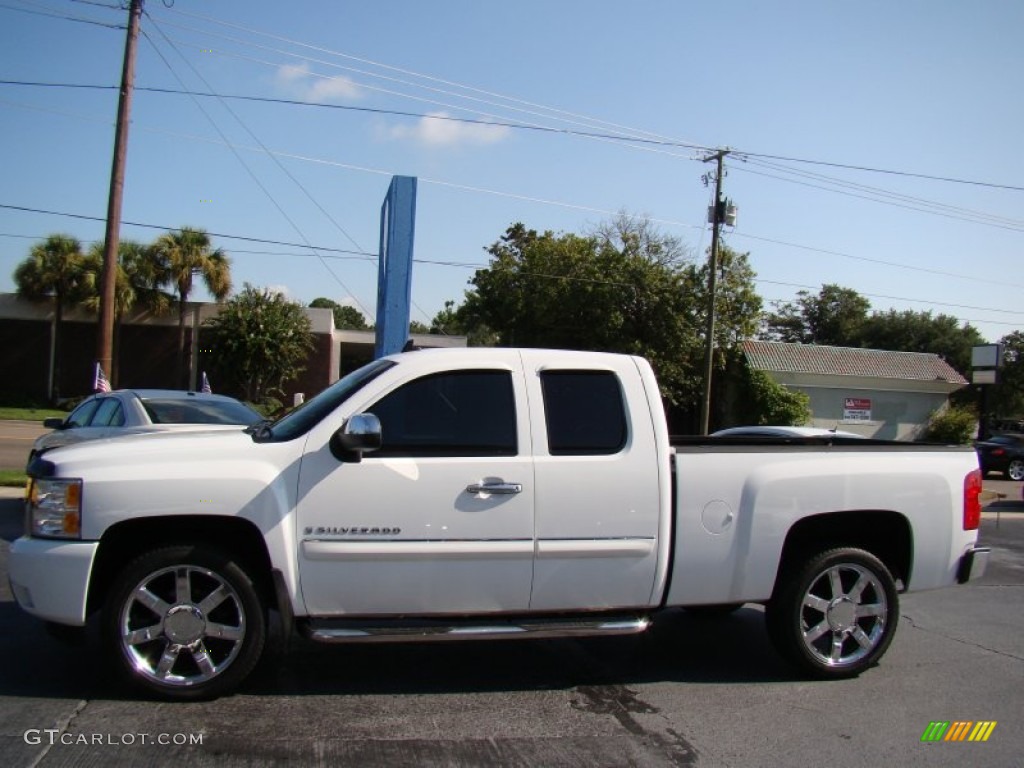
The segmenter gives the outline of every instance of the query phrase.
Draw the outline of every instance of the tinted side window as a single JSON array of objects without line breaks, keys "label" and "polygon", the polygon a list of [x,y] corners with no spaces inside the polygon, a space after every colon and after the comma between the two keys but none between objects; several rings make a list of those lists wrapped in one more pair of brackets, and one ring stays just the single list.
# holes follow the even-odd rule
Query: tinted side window
[{"label": "tinted side window", "polygon": [[67,427],[80,427],[88,425],[94,413],[101,403],[100,399],[92,399],[84,402],[70,414],[66,421]]},{"label": "tinted side window", "polygon": [[123,413],[120,402],[114,398],[105,398],[94,414],[90,423],[91,426],[119,426],[123,425],[124,421]]},{"label": "tinted side window", "polygon": [[618,378],[614,373],[602,371],[546,371],[541,374],[548,438],[548,450],[551,455],[597,455],[617,453],[626,445],[627,428],[624,404]]},{"label": "tinted side window", "polygon": [[511,374],[504,371],[460,371],[427,376],[407,383],[368,409],[381,420],[383,447],[367,457],[386,456],[511,456],[517,453],[515,404]]}]

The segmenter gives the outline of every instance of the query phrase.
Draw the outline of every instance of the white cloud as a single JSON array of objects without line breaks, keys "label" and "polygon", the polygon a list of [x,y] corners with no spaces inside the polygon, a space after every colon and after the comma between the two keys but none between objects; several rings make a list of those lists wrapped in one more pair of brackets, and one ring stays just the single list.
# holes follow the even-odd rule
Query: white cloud
[{"label": "white cloud", "polygon": [[389,133],[391,138],[399,140],[410,140],[428,146],[488,145],[503,141],[510,133],[510,129],[504,126],[473,123],[465,123],[448,119],[449,115],[444,112],[436,112],[422,118],[413,126],[395,126]]},{"label": "white cloud", "polygon": [[306,63],[299,65],[282,65],[277,72],[277,81],[296,97],[303,100],[318,102],[337,100],[352,100],[360,98],[362,94],[358,85],[346,76],[325,76],[311,71]]},{"label": "white cloud", "polygon": [[269,294],[279,294],[286,299],[292,300],[292,295],[287,285],[269,285],[264,288]]}]

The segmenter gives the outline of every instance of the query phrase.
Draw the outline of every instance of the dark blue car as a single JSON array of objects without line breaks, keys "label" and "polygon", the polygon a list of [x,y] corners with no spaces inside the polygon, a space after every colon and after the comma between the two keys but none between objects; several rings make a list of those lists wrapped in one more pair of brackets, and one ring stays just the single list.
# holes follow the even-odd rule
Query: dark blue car
[{"label": "dark blue car", "polygon": [[1024,435],[1018,434],[1000,434],[975,443],[980,467],[984,474],[991,472],[1000,472],[1004,474],[1011,480],[1019,481],[1024,479]]}]

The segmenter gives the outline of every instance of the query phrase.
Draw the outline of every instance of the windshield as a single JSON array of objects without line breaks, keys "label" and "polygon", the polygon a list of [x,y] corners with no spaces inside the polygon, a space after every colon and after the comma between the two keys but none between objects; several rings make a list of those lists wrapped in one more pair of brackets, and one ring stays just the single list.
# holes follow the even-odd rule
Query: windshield
[{"label": "windshield", "polygon": [[152,424],[205,424],[250,425],[260,420],[260,415],[240,402],[229,400],[207,400],[175,398],[168,399],[154,398],[142,398],[141,402]]},{"label": "windshield", "polygon": [[397,364],[389,360],[376,360],[347,375],[320,393],[269,426],[267,430],[256,435],[263,441],[288,441],[306,433],[353,394],[382,373]]}]

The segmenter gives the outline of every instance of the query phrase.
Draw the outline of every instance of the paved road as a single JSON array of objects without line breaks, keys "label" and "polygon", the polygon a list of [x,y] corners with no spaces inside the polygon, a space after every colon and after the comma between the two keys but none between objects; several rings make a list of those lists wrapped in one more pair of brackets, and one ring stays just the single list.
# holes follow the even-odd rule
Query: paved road
[{"label": "paved road", "polygon": [[[826,684],[796,680],[768,645],[760,609],[751,606],[720,621],[700,621],[680,611],[663,616],[648,634],[632,638],[334,648],[297,641],[286,660],[247,685],[240,694],[213,702],[171,705],[141,700],[112,684],[92,644],[72,649],[57,642],[12,603],[5,576],[8,544],[21,530],[20,502],[0,498],[0,753],[4,766],[138,765],[257,766],[280,764],[362,766],[785,766],[1020,766],[1024,735],[1024,509],[1006,504],[999,520],[986,512],[981,538],[994,548],[995,560],[984,581],[964,587],[903,596],[899,631],[884,663],[855,680]],[[922,731],[934,720],[995,720],[998,724],[988,743],[921,744]]]},{"label": "paved road", "polygon": [[33,442],[40,435],[48,431],[42,427],[41,421],[14,421],[0,420],[0,469],[23,469]]}]

